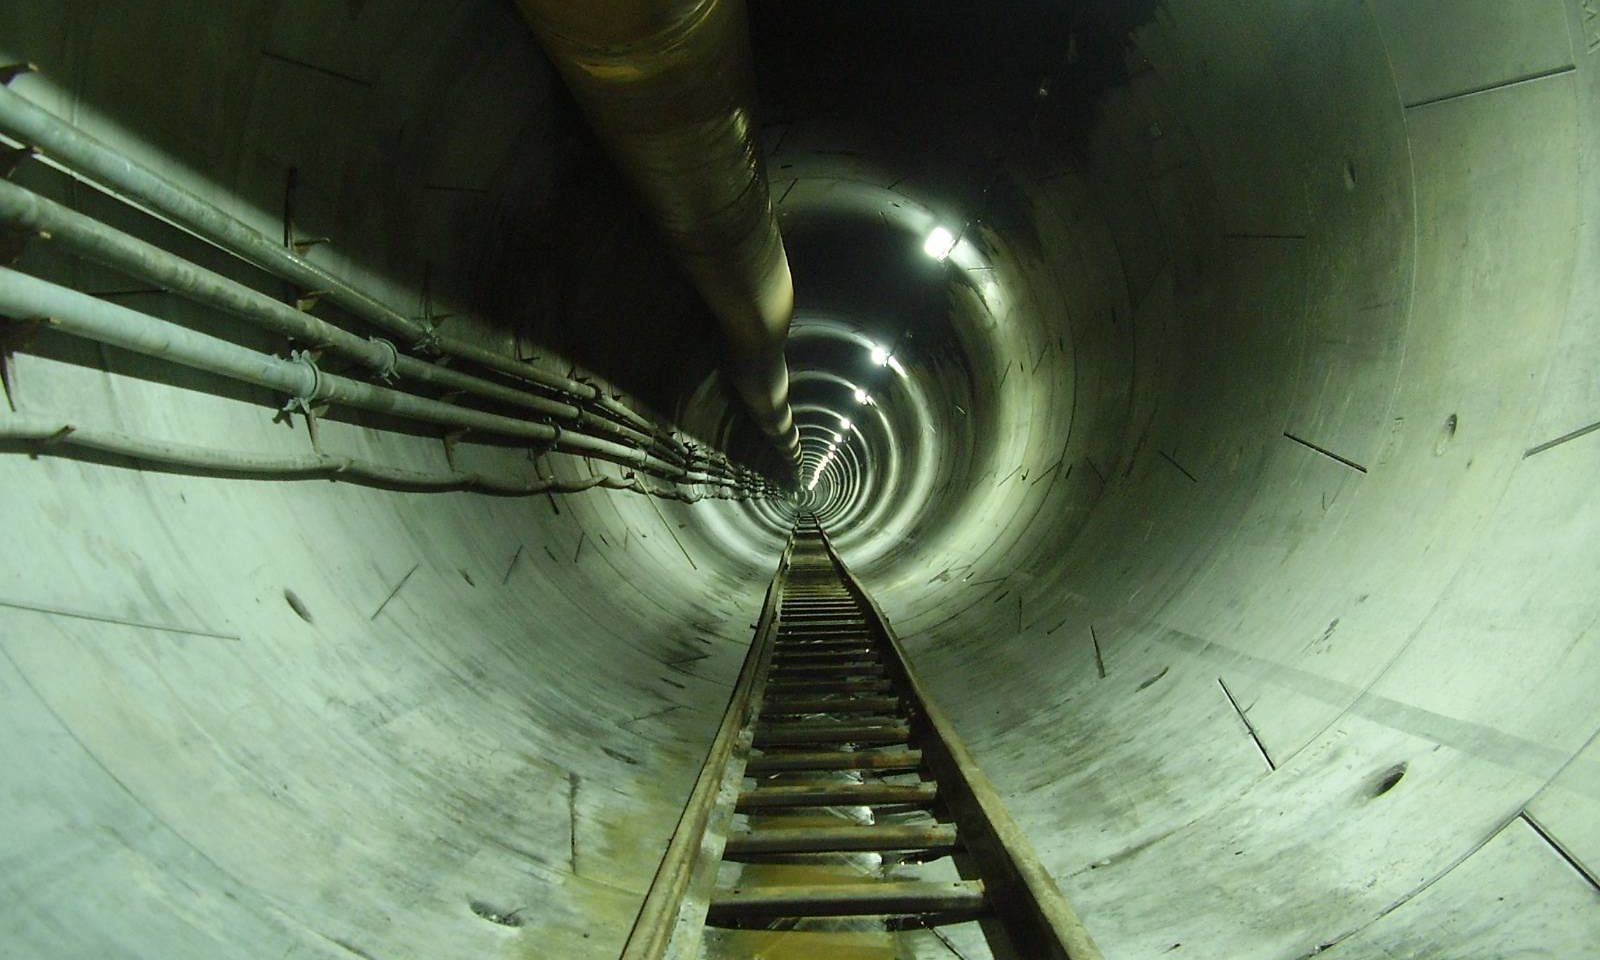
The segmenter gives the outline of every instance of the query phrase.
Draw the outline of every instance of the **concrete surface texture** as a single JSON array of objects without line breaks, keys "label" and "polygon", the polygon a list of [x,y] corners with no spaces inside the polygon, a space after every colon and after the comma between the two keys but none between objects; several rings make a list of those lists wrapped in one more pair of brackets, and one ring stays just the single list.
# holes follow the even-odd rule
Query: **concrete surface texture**
[{"label": "concrete surface texture", "polygon": [[[994,7],[756,2],[751,7],[769,173],[799,297],[788,361],[816,507],[1108,957],[1600,957],[1600,503],[1600,223],[1600,15],[1588,0],[1164,0],[1122,24],[1102,4]],[[0,957],[603,957],[616,955],[716,726],[788,526],[781,504],[660,501],[623,490],[522,498],[205,476],[14,447],[0,454],[0,714]],[[604,163],[514,8],[494,0],[255,0],[227,5],[20,0],[0,7],[0,60],[38,65],[11,87],[272,235],[290,214],[319,261],[411,314],[442,316],[457,335],[557,364],[564,349],[628,388],[645,343],[674,375],[638,388],[656,412],[736,451],[759,439],[716,382],[703,335],[664,344],[653,305],[686,302],[662,252],[617,241],[645,217],[619,189],[564,220],[567,185]],[[44,332],[13,357],[7,378],[15,410],[197,445],[304,452],[304,427],[274,419],[283,400]],[[32,242],[17,268],[266,350],[284,346],[175,298]],[[269,280],[37,160],[21,162],[15,181],[277,294]],[[321,427],[327,448],[418,468],[443,462],[436,434],[334,411]],[[526,469],[527,452],[466,440],[456,457]],[[585,245],[589,269],[553,271],[529,251]],[[600,466],[549,454],[535,468],[574,479]],[[936,226],[954,241],[943,260],[922,252]],[[604,325],[575,324],[600,298],[614,314]]]}]

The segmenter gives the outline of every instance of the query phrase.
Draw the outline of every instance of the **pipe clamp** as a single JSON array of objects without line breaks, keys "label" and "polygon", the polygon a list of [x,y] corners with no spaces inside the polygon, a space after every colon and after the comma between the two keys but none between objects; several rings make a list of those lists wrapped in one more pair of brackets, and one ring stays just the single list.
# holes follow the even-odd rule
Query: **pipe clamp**
[{"label": "pipe clamp", "polygon": [[397,377],[397,367],[399,358],[398,349],[392,341],[378,337],[369,337],[369,342],[377,345],[385,351],[387,359],[381,365],[374,368],[375,375],[385,383],[393,382]]}]

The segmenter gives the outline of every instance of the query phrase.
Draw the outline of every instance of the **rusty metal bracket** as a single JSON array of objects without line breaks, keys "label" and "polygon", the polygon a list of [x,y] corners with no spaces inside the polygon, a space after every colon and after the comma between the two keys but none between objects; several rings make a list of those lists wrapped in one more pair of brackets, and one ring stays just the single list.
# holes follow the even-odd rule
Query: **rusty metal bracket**
[{"label": "rusty metal bracket", "polygon": [[52,324],[51,319],[20,319],[0,318],[0,392],[4,392],[8,406],[14,413],[17,409],[15,394],[15,371],[13,365],[13,354],[27,348],[40,329]]},{"label": "rusty metal bracket", "polygon": [[44,449],[57,445],[67,439],[76,429],[75,425],[68,424],[63,426],[48,436],[35,441],[32,449],[28,451],[29,458],[36,460]]},{"label": "rusty metal bracket", "polygon": [[455,455],[455,447],[458,442],[469,431],[463,430],[445,432],[441,438],[447,465],[453,470],[458,470]]},{"label": "rusty metal bracket", "polygon": [[309,313],[313,311],[322,297],[331,292],[324,290],[315,290],[296,294],[294,301],[294,306],[298,311]]},{"label": "rusty metal bracket", "polygon": [[331,408],[328,402],[314,403],[303,398],[295,397],[287,401],[275,420],[292,423],[293,416],[298,413],[303,417],[313,449],[320,450],[320,439],[318,429],[318,420]]}]

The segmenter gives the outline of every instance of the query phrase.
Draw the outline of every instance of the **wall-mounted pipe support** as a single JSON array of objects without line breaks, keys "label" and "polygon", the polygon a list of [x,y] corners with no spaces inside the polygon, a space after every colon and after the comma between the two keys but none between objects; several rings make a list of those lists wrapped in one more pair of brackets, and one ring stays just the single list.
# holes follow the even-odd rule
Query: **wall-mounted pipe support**
[{"label": "wall-mounted pipe support", "polygon": [[799,462],[798,436],[788,399],[788,371],[783,352],[794,304],[792,278],[770,198],[754,115],[755,91],[744,0],[600,0],[576,4],[562,0],[519,0],[520,6],[617,165],[639,190],[676,256],[717,317],[727,350],[726,373],[752,415],[788,458]]}]

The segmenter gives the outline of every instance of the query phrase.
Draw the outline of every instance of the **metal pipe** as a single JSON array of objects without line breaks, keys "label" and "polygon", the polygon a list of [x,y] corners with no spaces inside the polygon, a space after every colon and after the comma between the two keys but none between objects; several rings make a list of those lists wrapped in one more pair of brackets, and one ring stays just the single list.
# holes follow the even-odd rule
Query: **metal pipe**
[{"label": "metal pipe", "polygon": [[521,439],[628,465],[680,482],[727,485],[726,481],[683,468],[626,445],[561,430],[554,426],[461,407],[320,371],[308,358],[282,359],[125,308],[7,268],[0,268],[0,314],[19,320],[40,319],[63,332],[267,388],[310,405],[325,402],[450,427]]},{"label": "metal pipe", "polygon": [[755,87],[744,0],[519,0],[519,5],[615,162],[641,193],[675,255],[717,317],[727,349],[729,379],[757,422],[789,458],[799,462],[798,436],[788,398],[788,371],[783,352],[794,304],[792,278],[774,214],[754,119]]},{"label": "metal pipe", "polygon": [[67,448],[123,457],[160,468],[186,470],[259,479],[333,479],[425,490],[476,490],[503,495],[529,495],[547,493],[574,493],[598,487],[633,492],[692,503],[704,498],[744,500],[750,496],[718,488],[701,493],[655,490],[635,478],[593,477],[569,481],[539,478],[533,480],[446,469],[423,471],[386,465],[361,458],[317,452],[297,454],[272,454],[214,448],[157,439],[73,423],[65,419],[18,412],[0,419],[0,442],[29,444],[30,455],[47,455]]},{"label": "metal pipe", "polygon": [[[513,378],[593,402],[608,414],[647,433],[655,428],[648,420],[612,399],[591,384],[547,372],[489,350],[439,334],[355,288],[195,194],[170,181],[0,84],[0,132],[49,156],[73,174],[83,176],[214,245],[307,291],[317,291],[331,302],[403,340],[407,348],[435,352],[464,359]],[[684,452],[676,440],[663,438]]]},{"label": "metal pipe", "polygon": [[[595,415],[577,406],[504,385],[398,352],[388,341],[363,338],[74,211],[5,180],[0,180],[0,222],[43,235],[74,253],[259,326],[296,339],[313,348],[329,350],[357,362],[381,377],[399,376],[571,422],[580,429],[610,434],[637,445],[652,446],[656,437]],[[665,446],[657,446],[656,453],[681,466],[692,467],[698,458],[683,457]]]}]

